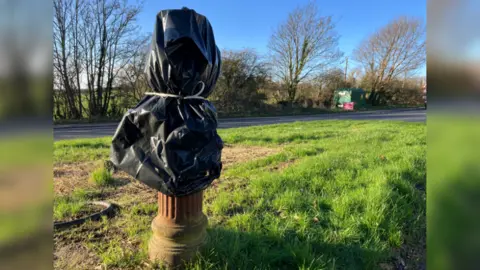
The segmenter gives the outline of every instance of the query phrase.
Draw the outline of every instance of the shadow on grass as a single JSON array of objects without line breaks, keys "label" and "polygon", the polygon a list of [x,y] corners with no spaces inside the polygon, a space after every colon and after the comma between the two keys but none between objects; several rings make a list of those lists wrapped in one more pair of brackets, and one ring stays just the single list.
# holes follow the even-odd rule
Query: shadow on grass
[{"label": "shadow on grass", "polygon": [[425,188],[426,176],[425,159],[415,159],[413,167],[400,171],[398,175],[390,175],[387,181],[389,190],[389,198],[384,204],[386,208],[380,226],[382,230],[380,238],[391,243],[392,250],[392,255],[395,259],[397,269],[403,269],[406,267],[410,269],[426,269],[426,263],[426,192]]},{"label": "shadow on grass", "polygon": [[129,179],[125,177],[114,177],[112,183],[108,185],[116,188],[121,187],[127,185],[132,183],[133,182]]},{"label": "shadow on grass", "polygon": [[228,230],[220,228],[210,228],[208,231],[209,239],[195,265],[201,269],[319,269],[323,268],[334,269],[374,269],[379,267],[377,262],[389,254],[381,251],[367,249],[355,244],[331,244],[312,241],[301,236],[294,231],[286,231],[282,237],[254,232],[248,232]]}]

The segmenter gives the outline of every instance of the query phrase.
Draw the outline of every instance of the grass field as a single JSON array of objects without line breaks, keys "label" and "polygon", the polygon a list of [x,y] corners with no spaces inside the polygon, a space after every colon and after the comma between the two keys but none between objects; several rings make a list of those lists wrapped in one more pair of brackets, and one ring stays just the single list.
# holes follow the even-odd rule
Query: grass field
[{"label": "grass field", "polygon": [[[222,176],[205,191],[204,210],[209,219],[209,243],[189,269],[397,269],[405,266],[409,269],[421,269],[425,267],[426,157],[426,126],[422,123],[411,123],[376,121],[318,121],[222,130],[218,131],[227,145],[222,156],[225,166]],[[146,245],[151,232],[150,224],[156,213],[156,193],[122,173],[114,173],[114,183],[107,186],[97,186],[88,181],[89,175],[103,160],[108,158],[110,138],[55,141],[54,148],[54,186],[57,208],[68,209],[65,203],[80,204],[87,200],[106,200],[118,204],[120,208],[113,218],[84,224],[72,230],[55,231],[55,268],[60,269],[92,269],[101,266],[111,269],[148,269],[158,267],[147,262]]]}]

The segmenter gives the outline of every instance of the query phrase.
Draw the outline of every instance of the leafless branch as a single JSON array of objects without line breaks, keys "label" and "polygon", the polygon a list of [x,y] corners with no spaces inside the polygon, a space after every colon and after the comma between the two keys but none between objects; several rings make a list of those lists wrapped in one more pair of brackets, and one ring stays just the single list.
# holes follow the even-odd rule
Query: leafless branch
[{"label": "leafless branch", "polygon": [[425,28],[421,20],[413,18],[401,17],[394,20],[363,41],[354,52],[354,59],[362,65],[367,77],[370,78],[372,91],[382,90],[385,84],[387,84],[398,78],[419,69],[424,64],[426,59],[425,44]]},{"label": "leafless branch", "polygon": [[320,16],[316,3],[312,2],[303,7],[299,7],[292,11],[285,22],[280,25],[270,38],[269,47],[272,53],[272,64],[275,70],[274,73],[282,82],[286,87],[288,93],[289,101],[294,102],[298,84],[314,75],[317,71],[321,70],[331,65],[339,60],[343,55],[338,49],[338,41],[339,37],[335,31],[335,25],[332,20],[332,16]]}]

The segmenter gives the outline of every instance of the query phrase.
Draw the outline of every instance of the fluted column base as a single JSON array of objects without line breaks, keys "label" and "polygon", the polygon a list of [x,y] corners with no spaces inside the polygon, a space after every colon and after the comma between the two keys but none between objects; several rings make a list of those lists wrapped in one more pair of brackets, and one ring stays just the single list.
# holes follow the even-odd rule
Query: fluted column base
[{"label": "fluted column base", "polygon": [[206,215],[202,212],[203,196],[203,191],[182,197],[178,197],[168,196],[158,192],[158,214],[154,219],[152,223],[153,234],[149,243],[149,256],[152,261],[156,261],[172,268],[181,268],[187,262],[191,261],[194,257],[196,253],[205,243],[207,239],[206,229],[208,222]]}]

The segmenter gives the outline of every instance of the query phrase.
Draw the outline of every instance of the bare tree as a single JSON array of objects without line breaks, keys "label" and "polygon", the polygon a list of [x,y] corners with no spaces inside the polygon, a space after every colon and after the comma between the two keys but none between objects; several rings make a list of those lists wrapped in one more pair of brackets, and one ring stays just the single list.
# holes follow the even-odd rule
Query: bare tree
[{"label": "bare tree", "polygon": [[352,85],[350,86],[352,87],[358,87],[358,81],[357,81],[360,76],[361,76],[362,72],[362,70],[358,67],[357,67],[350,69],[350,71],[348,73],[346,82]]},{"label": "bare tree", "polygon": [[114,84],[114,80],[122,69],[127,65],[144,43],[145,37],[139,35],[139,27],[134,23],[140,11],[140,6],[129,5],[127,1],[117,0],[93,0],[89,2],[87,7],[82,15],[85,26],[83,30],[84,34],[84,40],[83,44],[88,92],[89,110],[91,116],[103,116],[107,114]]},{"label": "bare tree", "polygon": [[295,100],[298,84],[308,78],[316,72],[323,69],[340,60],[343,54],[338,49],[338,43],[339,37],[335,31],[335,25],[332,20],[332,16],[320,16],[317,6],[313,1],[305,6],[297,8],[290,13],[286,21],[279,25],[271,37],[269,44],[269,48],[272,54],[272,64],[274,68],[276,77],[281,80],[288,94],[288,99],[291,103]]},{"label": "bare tree", "polygon": [[285,89],[280,82],[272,80],[272,79],[273,78],[269,77],[266,82],[266,83],[262,88],[262,92],[263,92],[267,95],[267,99],[271,99],[272,100],[277,104],[285,104],[285,99],[286,101],[288,96],[287,93],[283,90]]},{"label": "bare tree", "polygon": [[366,78],[370,83],[370,87],[373,95],[378,91],[384,91],[386,86],[394,80],[401,78],[412,73],[424,65],[426,59],[425,42],[425,28],[421,20],[412,18],[402,17],[394,20],[362,42],[354,52],[354,59],[363,66]]},{"label": "bare tree", "polygon": [[[66,118],[81,118],[85,110],[89,117],[105,116],[108,112],[113,90],[119,84],[116,80],[118,75],[130,62],[133,57],[138,54],[138,50],[144,45],[147,37],[140,34],[139,29],[135,22],[140,11],[141,5],[131,5],[125,0],[54,0],[54,69],[55,81],[60,90],[57,94],[59,100],[65,100],[67,111]],[[86,98],[82,96],[82,88],[87,90],[88,94]],[[85,109],[84,98],[88,104],[88,110]]]},{"label": "bare tree", "polygon": [[83,69],[81,62],[81,57],[82,53],[80,50],[80,41],[81,43],[79,27],[80,29],[82,21],[81,23],[80,13],[83,12],[84,0],[75,0],[75,5],[74,3],[72,18],[73,16],[73,23],[71,31],[71,41],[73,49],[73,55],[74,77],[74,81],[76,85],[78,104],[79,116],[81,117],[83,116],[84,106],[82,100],[81,88],[82,88],[81,80],[81,76]]},{"label": "bare tree", "polygon": [[81,110],[78,105],[81,100],[79,98],[80,89],[79,85],[75,84],[75,71],[72,67],[72,57],[74,62],[77,60],[78,53],[72,49],[77,47],[71,44],[77,42],[70,37],[74,32],[77,25],[76,17],[72,9],[75,0],[59,0],[53,2],[54,7],[53,34],[53,57],[54,79],[60,90],[62,90],[56,94],[62,96],[65,101],[66,113],[65,117],[72,118],[81,118]]},{"label": "bare tree", "polygon": [[[150,88],[147,82],[145,71],[146,56],[149,49],[148,44],[144,44],[141,49],[137,51],[135,55],[131,58],[128,64],[124,67],[122,71],[119,75],[119,80],[120,88],[125,100],[136,103],[143,97],[144,93],[148,91]],[[127,106],[131,106],[133,104],[124,104]]]}]

